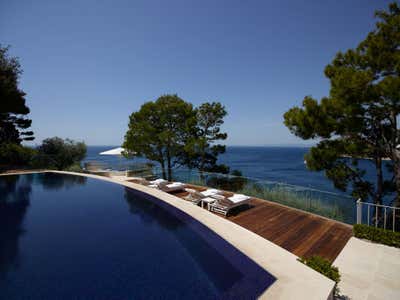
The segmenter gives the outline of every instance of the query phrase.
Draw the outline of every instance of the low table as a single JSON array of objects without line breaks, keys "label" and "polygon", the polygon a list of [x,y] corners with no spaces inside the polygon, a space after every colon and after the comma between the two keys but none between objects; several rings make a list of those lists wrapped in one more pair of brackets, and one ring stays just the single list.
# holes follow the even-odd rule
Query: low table
[{"label": "low table", "polygon": [[208,204],[207,205],[207,209],[210,210],[210,204],[216,201],[216,199],[210,197],[206,197],[206,198],[201,199],[201,207],[204,208],[204,203]]}]

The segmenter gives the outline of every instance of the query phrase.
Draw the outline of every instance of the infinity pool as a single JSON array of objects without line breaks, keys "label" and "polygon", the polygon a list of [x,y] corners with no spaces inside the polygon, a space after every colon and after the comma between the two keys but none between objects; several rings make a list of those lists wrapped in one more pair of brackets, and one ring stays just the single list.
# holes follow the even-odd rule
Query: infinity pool
[{"label": "infinity pool", "polygon": [[0,177],[0,299],[141,299],[180,298],[193,299],[226,298],[256,298],[274,282],[275,278],[217,235],[186,214],[160,200],[146,194],[115,184],[99,180],[78,176],[46,173]]}]

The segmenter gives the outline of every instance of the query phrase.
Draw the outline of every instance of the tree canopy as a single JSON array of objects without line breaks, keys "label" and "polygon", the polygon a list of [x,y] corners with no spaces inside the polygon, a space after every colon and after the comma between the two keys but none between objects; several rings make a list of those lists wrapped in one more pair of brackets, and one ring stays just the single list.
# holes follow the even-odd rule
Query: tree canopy
[{"label": "tree canopy", "polygon": [[76,142],[72,140],[68,139],[63,139],[58,137],[54,137],[43,140],[42,144],[37,148],[37,154],[34,158],[34,162],[35,166],[42,168],[54,168],[60,170],[62,170],[72,166],[72,165],[77,164],[86,157],[86,151],[87,151],[85,143],[81,142]]},{"label": "tree canopy", "polygon": [[129,123],[129,127],[125,137],[124,148],[137,153],[137,155],[146,157],[151,160],[159,162],[161,166],[164,178],[166,178],[168,171],[168,178],[171,179],[172,175],[172,168],[180,164],[184,151],[185,143],[194,130],[195,122],[195,114],[192,104],[186,102],[176,95],[163,95],[153,102],[151,101],[146,103],[141,106],[140,110],[131,114]]},{"label": "tree canopy", "polygon": [[221,132],[221,127],[224,122],[224,118],[227,114],[224,106],[220,102],[202,103],[198,108],[195,109],[196,117],[196,127],[195,134],[190,138],[185,147],[188,160],[187,165],[193,168],[198,168],[201,172],[206,171],[208,172],[229,173],[229,167],[221,164],[217,165],[218,155],[226,152],[226,145],[216,144],[217,141],[227,139],[227,133]]},{"label": "tree canopy", "polygon": [[21,67],[17,58],[8,56],[9,47],[2,47],[0,44],[0,144],[12,143],[19,144],[23,141],[32,140],[34,139],[33,132],[27,130],[31,125],[31,120],[25,117],[31,112],[26,104],[25,96],[27,95],[18,87],[19,82],[19,78],[22,73]]},{"label": "tree canopy", "polygon": [[219,103],[206,103],[195,109],[192,104],[187,102],[175,95],[163,95],[155,101],[147,102],[141,106],[140,110],[131,114],[127,131],[123,147],[149,159],[160,163],[164,178],[172,179],[172,169],[178,166],[185,165],[191,168],[217,169],[216,164],[218,154],[224,152],[224,147],[219,145],[212,145],[214,141],[226,138],[226,133],[220,133],[220,126],[223,122],[222,120],[226,113],[224,107]]},{"label": "tree canopy", "polygon": [[[284,122],[291,132],[305,140],[316,139],[320,142],[310,150],[306,157],[307,167],[312,170],[320,171],[324,169],[327,177],[333,181],[336,187],[345,190],[351,185],[353,196],[365,199],[370,197],[377,203],[381,203],[384,195],[395,190],[397,201],[400,196],[400,151],[396,148],[400,143],[400,136],[397,124],[400,110],[400,8],[395,2],[389,6],[389,11],[379,11],[375,14],[378,19],[376,27],[356,49],[350,49],[344,53],[339,52],[333,60],[325,69],[325,73],[331,84],[330,94],[319,101],[309,96],[305,97],[301,107],[294,107],[284,114]],[[369,158],[374,165],[376,172],[376,182],[369,182],[365,177],[366,171],[360,167],[359,162],[363,158]],[[388,179],[383,177],[382,162],[386,158],[392,159],[389,168],[394,176]]]}]

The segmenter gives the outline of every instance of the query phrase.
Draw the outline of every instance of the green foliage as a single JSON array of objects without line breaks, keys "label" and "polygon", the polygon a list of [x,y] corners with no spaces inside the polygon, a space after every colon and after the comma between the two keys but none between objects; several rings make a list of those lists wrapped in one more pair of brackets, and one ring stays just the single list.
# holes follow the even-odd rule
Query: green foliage
[{"label": "green foliage", "polygon": [[315,255],[308,258],[299,258],[299,261],[327,277],[336,282],[336,284],[339,283],[340,279],[340,274],[338,268],[334,266],[327,260],[319,256]]},{"label": "green foliage", "polygon": [[168,171],[168,178],[171,179],[172,168],[180,163],[184,153],[184,147],[188,139],[193,133],[195,129],[196,119],[192,104],[186,102],[176,95],[163,95],[154,102],[148,102],[142,105],[139,111],[132,113],[130,117],[129,126],[128,130],[125,136],[125,141],[123,147],[134,152],[138,155],[160,163],[163,171],[163,177],[166,178],[166,171]]},{"label": "green foliage", "polygon": [[42,144],[37,149],[38,152],[33,161],[33,165],[36,167],[63,170],[69,168],[74,165],[78,164],[86,155],[86,145],[82,142],[76,142],[69,139],[64,140],[58,137],[54,137],[43,140]]},{"label": "green foliage", "polygon": [[[206,185],[211,187],[218,188],[224,190],[235,192],[242,190],[246,185],[247,183],[247,178],[241,176],[241,172],[237,170],[235,170],[230,174],[233,176],[222,176],[216,175],[208,177],[206,181]],[[239,175],[234,175],[237,174]]]},{"label": "green foliage", "polygon": [[400,232],[395,232],[391,231],[362,224],[355,224],[353,227],[354,236],[358,238],[365,239],[375,242],[390,246],[394,246],[395,247],[400,248]]},{"label": "green foliage", "polygon": [[225,145],[215,144],[218,140],[225,140],[227,137],[227,133],[221,132],[221,127],[224,122],[224,118],[227,114],[224,106],[218,102],[214,102],[210,103],[204,103],[195,109],[196,115],[196,130],[193,136],[191,136],[185,146],[186,165],[192,168],[196,168],[203,172],[229,173],[229,167],[217,164],[218,156],[226,151]]},{"label": "green foliage", "polygon": [[12,144],[2,144],[0,148],[0,166],[6,167],[19,167],[23,166],[24,167],[29,166],[33,156],[37,153],[35,150],[31,148],[16,144]]},{"label": "green foliage", "polygon": [[208,166],[203,169],[202,171],[210,172],[214,173],[225,174],[229,174],[230,168],[230,167],[224,164],[216,164],[216,158],[215,156],[215,161],[213,157],[213,163],[208,163]]},{"label": "green foliage", "polygon": [[234,169],[236,170],[232,170],[231,173],[232,176],[237,176],[242,177],[242,172],[240,170]]},{"label": "green foliage", "polygon": [[24,140],[33,140],[33,131],[26,131],[31,125],[31,121],[25,117],[30,111],[25,102],[25,93],[19,89],[18,84],[19,78],[22,73],[21,67],[17,58],[8,56],[9,47],[2,47],[0,44],[0,145],[14,143],[19,144]]},{"label": "green foliage", "polygon": [[80,173],[84,171],[83,170],[79,162],[78,162],[74,163],[74,164],[70,166],[65,168],[64,170],[67,171]]},{"label": "green foliage", "polygon": [[196,168],[203,170],[225,173],[229,173],[229,168],[224,165],[216,165],[218,154],[225,152],[225,146],[214,144],[217,140],[226,139],[226,133],[220,133],[220,126],[223,122],[223,118],[226,114],[224,107],[219,103],[205,103],[196,109],[189,103],[175,95],[163,95],[153,102],[148,102],[142,105],[140,110],[131,114],[128,128],[123,147],[150,160],[160,162],[164,178],[172,179],[172,169],[177,166],[186,165],[191,168]]},{"label": "green foliage", "polygon": [[[384,195],[392,192],[395,186],[398,200],[400,196],[400,152],[396,147],[400,142],[400,135],[397,124],[400,111],[400,79],[399,75],[400,57],[399,53],[400,43],[400,8],[394,3],[389,6],[389,12],[381,11],[377,12],[378,21],[375,28],[359,46],[344,53],[339,52],[331,63],[325,69],[325,74],[331,82],[330,95],[318,101],[309,96],[305,97],[301,107],[294,107],[284,114],[284,122],[291,132],[303,139],[318,139],[318,143],[305,157],[309,169],[315,171],[325,171],[327,177],[332,180],[335,186],[344,191],[351,187],[353,197],[365,199],[371,197],[377,203],[381,203]],[[374,165],[377,175],[375,183],[365,179],[365,171],[359,167],[358,162],[359,158],[370,158],[370,162]],[[392,170],[394,174],[393,178],[384,178],[382,170],[382,160],[387,157],[391,158],[393,166]]]}]

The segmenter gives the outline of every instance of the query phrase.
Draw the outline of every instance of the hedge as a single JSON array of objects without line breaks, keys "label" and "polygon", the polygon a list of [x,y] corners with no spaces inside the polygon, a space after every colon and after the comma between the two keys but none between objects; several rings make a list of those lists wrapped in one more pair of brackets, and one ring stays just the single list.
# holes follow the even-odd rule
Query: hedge
[{"label": "hedge", "polygon": [[301,258],[298,260],[313,269],[331,279],[336,282],[336,285],[340,280],[340,276],[338,268],[334,266],[327,260],[319,256],[312,256],[308,258]]},{"label": "hedge", "polygon": [[358,238],[365,239],[375,242],[390,246],[394,246],[395,247],[400,248],[400,232],[395,232],[362,224],[355,224],[353,227],[354,236]]}]

